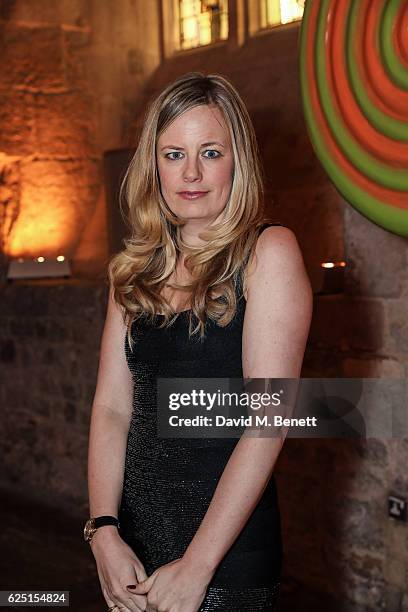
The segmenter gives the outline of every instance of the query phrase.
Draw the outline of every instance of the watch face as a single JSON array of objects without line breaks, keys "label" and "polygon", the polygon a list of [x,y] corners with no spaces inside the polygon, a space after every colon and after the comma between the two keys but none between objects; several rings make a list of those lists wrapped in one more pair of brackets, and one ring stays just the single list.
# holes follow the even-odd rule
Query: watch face
[{"label": "watch face", "polygon": [[89,519],[86,523],[84,530],[84,539],[89,542],[96,530],[94,524],[94,519]]}]

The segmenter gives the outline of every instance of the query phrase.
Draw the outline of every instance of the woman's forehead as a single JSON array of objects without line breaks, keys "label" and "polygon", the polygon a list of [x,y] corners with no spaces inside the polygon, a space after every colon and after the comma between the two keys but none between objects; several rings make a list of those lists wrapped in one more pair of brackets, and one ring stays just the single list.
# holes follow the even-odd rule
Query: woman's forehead
[{"label": "woman's forehead", "polygon": [[210,107],[207,105],[201,105],[186,111],[177,117],[162,133],[159,138],[162,146],[169,144],[177,144],[166,140],[172,137],[180,137],[188,139],[202,140],[202,143],[209,142],[213,142],[221,139],[228,142],[229,132],[221,112],[217,107]]},{"label": "woman's forehead", "polygon": [[184,144],[192,144],[202,146],[208,146],[211,144],[218,144],[222,147],[227,148],[231,146],[231,140],[228,128],[223,120],[220,112],[215,109],[220,114],[215,114],[204,111],[201,106],[201,114],[196,112],[187,116],[190,111],[187,111],[175,119],[164,131],[160,136],[158,140],[158,146],[162,149],[168,147],[183,147]]}]

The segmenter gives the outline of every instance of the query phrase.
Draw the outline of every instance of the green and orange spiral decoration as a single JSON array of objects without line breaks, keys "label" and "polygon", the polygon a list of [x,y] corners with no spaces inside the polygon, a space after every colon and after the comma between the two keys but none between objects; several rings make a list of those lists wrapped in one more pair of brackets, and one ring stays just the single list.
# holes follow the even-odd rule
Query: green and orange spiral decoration
[{"label": "green and orange spiral decoration", "polygon": [[361,213],[379,226],[402,236],[408,236],[408,0],[307,0],[301,27],[299,56],[302,99],[304,114],[310,137],[317,156],[334,185],[345,199]]}]

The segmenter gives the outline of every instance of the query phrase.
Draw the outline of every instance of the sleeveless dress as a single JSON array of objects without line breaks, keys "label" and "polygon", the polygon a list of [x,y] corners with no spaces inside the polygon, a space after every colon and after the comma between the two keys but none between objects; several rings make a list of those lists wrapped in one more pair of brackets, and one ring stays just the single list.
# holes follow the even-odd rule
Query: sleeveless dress
[{"label": "sleeveless dress", "polygon": [[[133,408],[127,442],[123,488],[119,512],[120,534],[142,562],[148,576],[161,566],[182,556],[200,526],[228,460],[239,438],[207,438],[193,439],[159,438],[157,434],[157,394],[156,377],[204,378],[243,377],[242,362],[242,333],[246,302],[240,290],[241,280],[237,285],[237,311],[230,323],[223,328],[211,320],[206,323],[206,338],[202,343],[188,336],[190,310],[180,312],[171,327],[159,329],[153,324],[142,320],[134,321],[131,332],[135,342],[132,352],[125,338],[125,354],[134,382]],[[280,516],[275,479],[273,473],[260,500],[233,544],[217,567],[198,612],[271,612],[276,610],[283,557]],[[158,322],[163,315],[156,315]]]}]

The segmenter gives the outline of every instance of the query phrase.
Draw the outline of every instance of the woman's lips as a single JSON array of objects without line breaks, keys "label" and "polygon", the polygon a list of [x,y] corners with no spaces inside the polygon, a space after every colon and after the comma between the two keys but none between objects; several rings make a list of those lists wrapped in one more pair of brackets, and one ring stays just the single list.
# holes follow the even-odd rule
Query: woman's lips
[{"label": "woman's lips", "polygon": [[179,192],[180,197],[187,200],[194,200],[204,196],[209,192],[195,191],[190,191],[188,192]]}]

